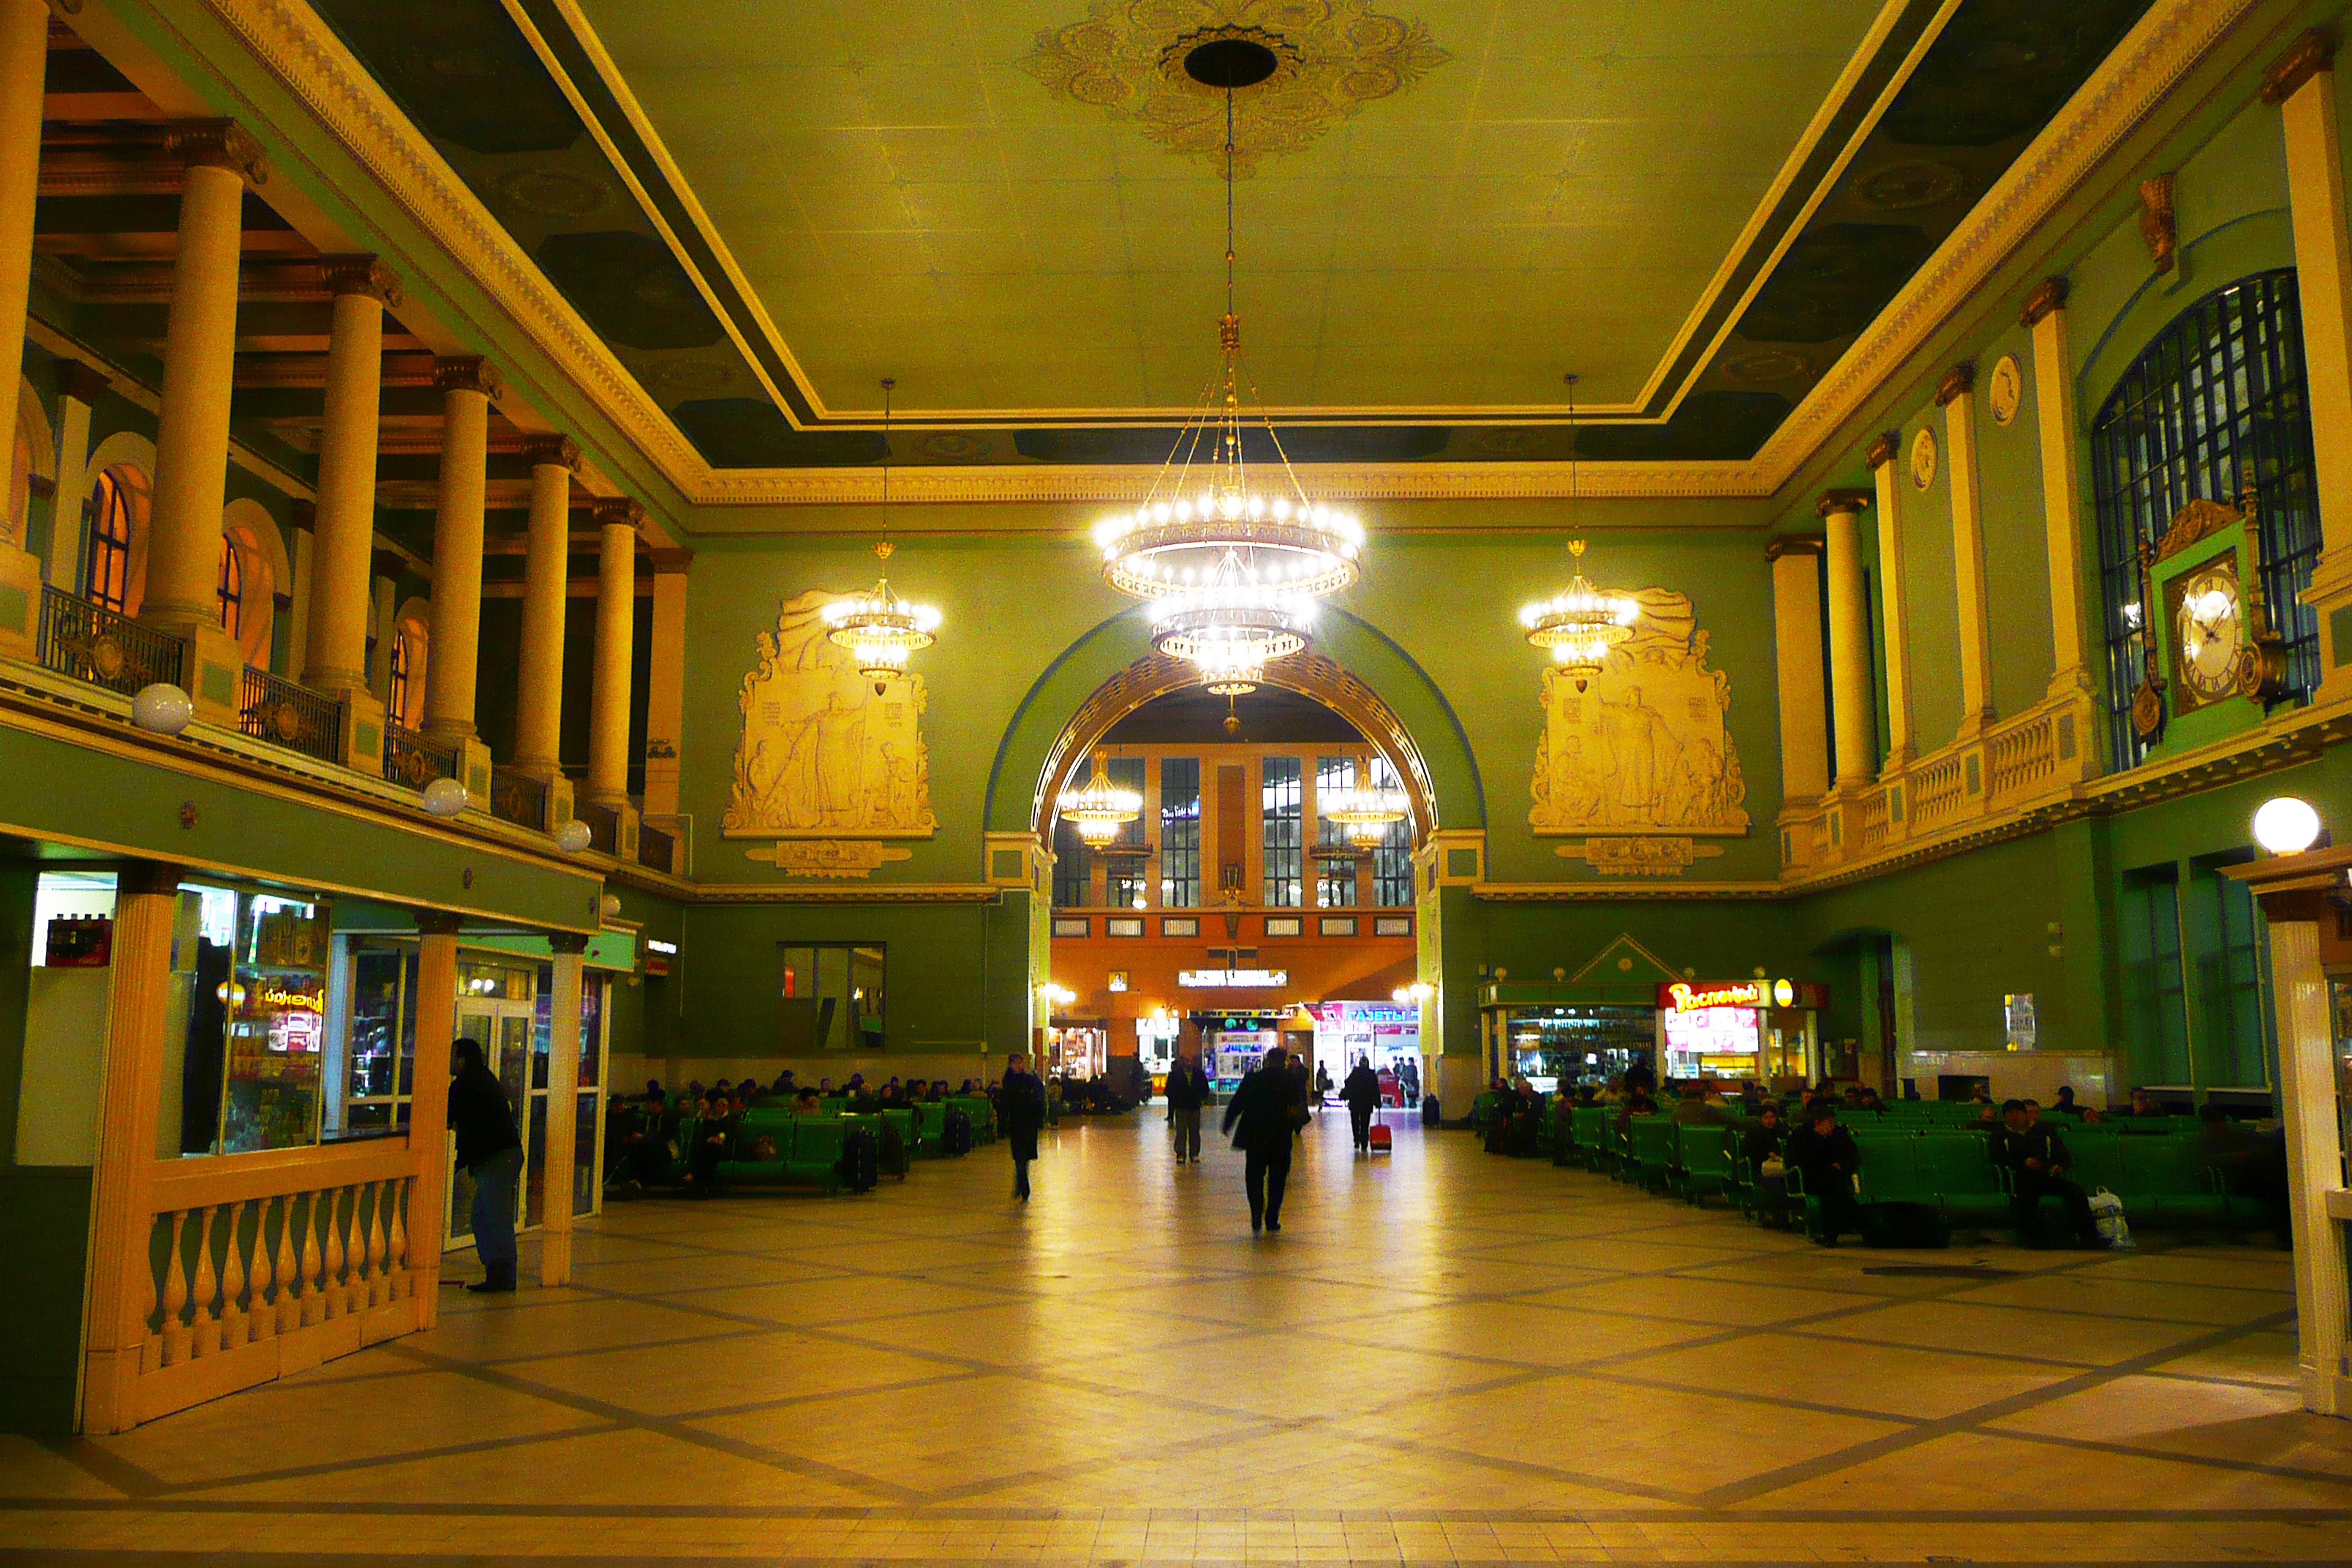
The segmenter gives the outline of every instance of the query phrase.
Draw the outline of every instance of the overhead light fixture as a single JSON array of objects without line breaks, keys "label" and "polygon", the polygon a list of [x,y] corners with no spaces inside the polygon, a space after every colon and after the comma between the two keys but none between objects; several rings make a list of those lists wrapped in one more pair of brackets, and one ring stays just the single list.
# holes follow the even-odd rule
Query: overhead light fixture
[{"label": "overhead light fixture", "polygon": [[942,617],[936,608],[898,599],[887,582],[887,563],[895,549],[888,537],[891,459],[890,435],[894,378],[885,378],[885,440],[882,481],[882,536],[873,548],[886,569],[871,590],[832,602],[822,612],[832,642],[849,650],[861,675],[873,681],[876,696],[884,695],[890,679],[905,672],[910,654],[933,644]]},{"label": "overhead light fixture", "polygon": [[1253,38],[1227,35],[1202,43],[1182,57],[1192,79],[1225,93],[1226,310],[1219,324],[1223,379],[1189,417],[1140,506],[1099,521],[1092,534],[1110,585],[1150,605],[1152,639],[1160,653],[1193,663],[1213,693],[1236,697],[1260,685],[1267,664],[1307,648],[1319,600],[1356,581],[1366,534],[1360,521],[1307,494],[1268,416],[1257,414],[1275,462],[1254,476],[1244,455],[1239,319],[1234,307],[1234,91],[1264,81],[1277,66],[1273,51]]},{"label": "overhead light fixture", "polygon": [[2317,811],[2308,802],[2294,796],[2278,796],[2267,801],[2255,812],[2252,826],[2257,845],[2274,855],[2298,854],[2312,847],[2320,838],[2324,827]]},{"label": "overhead light fixture", "polygon": [[[1550,651],[1555,661],[1570,675],[1579,693],[1587,689],[1591,679],[1600,672],[1610,651],[1631,638],[1641,608],[1631,595],[1595,588],[1580,573],[1587,543],[1579,538],[1569,545],[1578,565],[1568,589],[1549,600],[1531,602],[1521,608],[1520,617],[1528,643]],[[1580,377],[1571,373],[1562,378],[1569,387],[1570,468],[1570,508],[1573,510],[1578,495],[1580,448],[1575,437],[1575,386]]]},{"label": "overhead light fixture", "polygon": [[1126,825],[1139,819],[1143,802],[1139,792],[1112,784],[1108,778],[1104,756],[1098,752],[1094,755],[1092,776],[1084,787],[1065,791],[1058,799],[1060,816],[1072,823],[1082,841],[1093,847],[1104,847],[1116,838]]},{"label": "overhead light fixture", "polygon": [[1406,819],[1410,812],[1410,801],[1402,789],[1373,786],[1339,789],[1318,795],[1318,813],[1320,817],[1342,826],[1350,844],[1364,850],[1375,847],[1384,839],[1388,826]]}]

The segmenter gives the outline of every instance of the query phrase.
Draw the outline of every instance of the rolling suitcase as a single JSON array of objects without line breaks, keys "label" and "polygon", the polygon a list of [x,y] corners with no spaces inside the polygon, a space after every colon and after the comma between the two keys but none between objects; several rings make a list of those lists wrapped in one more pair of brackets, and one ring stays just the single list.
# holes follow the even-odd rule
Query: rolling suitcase
[{"label": "rolling suitcase", "polygon": [[1377,1119],[1377,1112],[1376,1119],[1368,1130],[1369,1152],[1372,1154],[1392,1153],[1392,1131],[1383,1121]]}]

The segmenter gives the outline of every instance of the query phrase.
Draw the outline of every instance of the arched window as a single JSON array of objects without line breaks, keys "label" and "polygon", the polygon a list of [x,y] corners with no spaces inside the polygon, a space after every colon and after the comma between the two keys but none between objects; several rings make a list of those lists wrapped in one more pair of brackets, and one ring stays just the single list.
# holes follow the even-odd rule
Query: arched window
[{"label": "arched window", "polygon": [[242,569],[239,552],[234,542],[224,537],[221,546],[216,595],[219,604],[221,626],[232,637],[241,637],[243,627]]},{"label": "arched window", "polygon": [[2128,717],[2143,667],[2138,551],[2159,539],[2174,515],[2193,498],[2234,502],[2250,484],[2256,494],[2265,593],[2272,622],[2286,644],[2288,693],[2300,698],[2315,687],[2319,677],[2316,616],[2297,596],[2310,581],[2321,542],[2295,273],[2286,268],[2243,277],[2193,303],[2162,331],[2125,374],[2093,423],[2092,442],[2094,497],[2098,526],[2110,735],[2115,767],[2135,766],[2147,752]]},{"label": "arched window", "polygon": [[129,614],[132,529],[139,498],[118,468],[100,473],[88,504],[88,541],[84,555],[83,596],[117,614]]},{"label": "arched window", "polygon": [[391,643],[388,711],[394,721],[405,724],[411,687],[411,664],[408,637],[396,632]]}]

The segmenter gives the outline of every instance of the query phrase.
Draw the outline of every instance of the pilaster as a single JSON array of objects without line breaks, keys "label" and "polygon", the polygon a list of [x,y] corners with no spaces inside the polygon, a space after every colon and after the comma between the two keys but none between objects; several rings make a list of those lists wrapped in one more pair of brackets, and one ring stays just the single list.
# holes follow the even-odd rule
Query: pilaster
[{"label": "pilaster", "polygon": [[545,1153],[542,1173],[541,1284],[551,1289],[568,1284],[571,1273],[573,1191],[583,976],[583,955],[588,938],[583,932],[551,932],[552,978]]},{"label": "pilaster", "polygon": [[430,910],[417,916],[421,939],[417,984],[409,1146],[413,1158],[413,1182],[408,1215],[408,1263],[414,1293],[419,1302],[420,1328],[430,1329],[436,1323],[442,1252],[447,1229],[449,1140],[446,1124],[451,1050],[457,1028],[457,938],[459,916]]},{"label": "pilaster", "polygon": [[1898,462],[1902,444],[1896,432],[1886,432],[1869,447],[1867,459],[1874,476],[1879,542],[1877,595],[1884,643],[1886,686],[1885,700],[1888,721],[1888,752],[1881,763],[1881,771],[1895,770],[1916,757],[1907,625],[1907,577],[1901,521],[1903,479]]},{"label": "pilaster", "polygon": [[649,816],[673,816],[678,808],[681,765],[679,747],[683,726],[684,664],[690,552],[667,550],[652,552],[653,586],[643,810]]},{"label": "pilaster", "polygon": [[82,552],[87,542],[88,521],[83,509],[88,503],[90,486],[88,471],[91,408],[108,385],[107,377],[94,367],[73,359],[58,362],[60,384],[56,507],[48,563],[48,583],[65,592],[77,593],[81,589]]},{"label": "pilaster", "polygon": [[1825,555],[1828,583],[1832,721],[1836,748],[1835,789],[1841,793],[1866,785],[1874,775],[1876,758],[1874,711],[1872,700],[1870,645],[1860,543],[1860,512],[1872,503],[1869,491],[1834,489],[1822,496],[1816,510],[1825,522]]},{"label": "pilaster", "polygon": [[1772,571],[1783,800],[1810,802],[1828,790],[1827,695],[1824,689],[1821,571],[1827,541],[1821,535],[1780,536],[1768,542],[1765,554]]},{"label": "pilaster", "polygon": [[589,759],[585,795],[591,802],[617,811],[629,807],[626,782],[635,595],[635,551],[645,514],[636,502],[624,499],[600,501],[594,511],[601,537]]},{"label": "pilaster", "polygon": [[2337,1112],[2335,1046],[2326,977],[2322,967],[2318,921],[2334,919],[2334,910],[2318,893],[2301,889],[2261,894],[2267,927],[2279,1048],[2281,1100],[2294,1247],[2299,1370],[2304,1406],[2329,1416],[2346,1413],[2340,1398],[2347,1334],[2347,1272],[2344,1226],[2330,1212],[2329,1195],[2344,1187],[2343,1141]]},{"label": "pilaster", "polygon": [[1989,614],[1985,576],[1983,510],[1973,398],[1975,365],[1964,363],[1945,374],[1936,388],[1935,400],[1945,410],[1947,458],[1952,522],[1961,690],[1960,738],[1973,739],[1994,716],[1990,685]]}]

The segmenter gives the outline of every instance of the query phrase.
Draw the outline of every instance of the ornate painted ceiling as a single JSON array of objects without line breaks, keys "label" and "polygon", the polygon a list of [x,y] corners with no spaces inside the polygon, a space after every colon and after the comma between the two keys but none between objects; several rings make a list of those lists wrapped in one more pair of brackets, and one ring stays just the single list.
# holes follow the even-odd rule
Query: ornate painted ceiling
[{"label": "ornate painted ceiling", "polygon": [[[1276,51],[1276,76],[1235,95],[1239,299],[1247,374],[1302,460],[1712,459],[1750,458],[2147,8],[2148,0],[313,0],[320,13],[714,468],[838,468],[880,460],[879,380],[895,376],[902,463],[1156,463],[1212,372],[1223,289],[1223,99],[1183,77],[1182,45],[1206,29],[1250,30]],[[1579,373],[1577,429],[1569,427],[1562,373]]]}]

